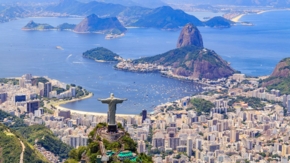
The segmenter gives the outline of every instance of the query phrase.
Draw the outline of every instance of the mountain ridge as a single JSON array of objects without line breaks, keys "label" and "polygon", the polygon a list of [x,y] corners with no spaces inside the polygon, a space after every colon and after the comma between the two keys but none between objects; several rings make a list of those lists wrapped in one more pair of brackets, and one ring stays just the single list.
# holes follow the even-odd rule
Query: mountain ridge
[{"label": "mountain ridge", "polygon": [[83,20],[74,28],[74,32],[80,33],[95,32],[108,33],[117,34],[121,34],[127,31],[127,30],[119,21],[116,17],[104,18],[100,18],[96,15],[94,14],[92,14],[88,16]]}]

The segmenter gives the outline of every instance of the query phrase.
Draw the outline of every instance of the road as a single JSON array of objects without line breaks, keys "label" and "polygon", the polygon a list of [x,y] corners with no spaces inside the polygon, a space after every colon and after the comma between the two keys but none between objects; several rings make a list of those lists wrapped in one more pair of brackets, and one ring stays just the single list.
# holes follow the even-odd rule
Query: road
[{"label": "road", "polygon": [[20,163],[23,163],[23,159],[25,150],[25,146],[21,140],[19,139],[20,142],[22,146],[22,152],[20,156]]}]

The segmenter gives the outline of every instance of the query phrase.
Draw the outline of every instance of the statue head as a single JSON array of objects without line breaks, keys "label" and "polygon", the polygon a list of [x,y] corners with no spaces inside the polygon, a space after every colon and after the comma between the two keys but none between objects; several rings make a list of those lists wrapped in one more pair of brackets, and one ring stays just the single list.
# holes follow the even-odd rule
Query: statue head
[{"label": "statue head", "polygon": [[114,94],[112,92],[110,96],[112,98],[114,98]]}]

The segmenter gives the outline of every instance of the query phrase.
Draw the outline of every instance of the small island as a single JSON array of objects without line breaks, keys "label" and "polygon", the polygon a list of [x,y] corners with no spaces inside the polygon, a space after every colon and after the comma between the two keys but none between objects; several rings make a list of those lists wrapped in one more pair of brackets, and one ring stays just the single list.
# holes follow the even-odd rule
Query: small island
[{"label": "small island", "polygon": [[30,21],[27,25],[22,28],[22,30],[53,30],[56,29],[52,26],[48,24],[42,24],[33,22],[35,21]]},{"label": "small island", "polygon": [[99,48],[95,48],[87,51],[83,53],[83,57],[90,59],[92,59],[98,62],[113,62],[121,60],[121,57],[115,53],[103,47],[97,47]]}]

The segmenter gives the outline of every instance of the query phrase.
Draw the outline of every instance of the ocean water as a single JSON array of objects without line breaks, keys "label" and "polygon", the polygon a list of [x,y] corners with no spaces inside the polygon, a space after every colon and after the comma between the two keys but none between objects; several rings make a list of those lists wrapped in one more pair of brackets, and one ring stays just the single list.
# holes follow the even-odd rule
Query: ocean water
[{"label": "ocean water", "polygon": [[[113,68],[114,64],[106,63],[99,63],[86,59],[81,56],[84,51],[95,47],[102,46],[112,50],[125,58],[133,58],[131,59],[159,54],[175,48],[180,31],[169,31],[153,29],[135,28],[130,28],[124,37],[112,40],[104,40],[105,35],[95,34],[78,34],[68,31],[22,31],[21,28],[28,23],[28,21],[33,20],[38,23],[48,23],[55,26],[64,22],[73,23],[78,23],[82,20],[78,18],[27,18],[0,24],[0,77],[13,77],[28,73],[40,76],[47,76],[68,83],[74,83],[82,86],[94,93],[94,97],[81,101],[62,105],[66,107],[77,110],[96,112],[107,112],[107,106],[100,103],[96,98],[107,98],[112,91],[117,97],[125,98],[129,100],[118,106],[118,113],[131,114],[135,114],[140,113],[142,109],[146,109],[150,110],[155,106],[159,104],[178,99],[185,96],[194,94],[200,91],[200,87],[196,84],[191,82],[186,82],[168,78],[162,77],[157,73],[137,73],[118,71]],[[290,46],[290,23],[289,21],[290,11],[277,11],[273,12],[269,12],[258,15],[254,14],[244,16],[240,21],[251,21],[255,26],[237,26],[227,29],[217,29],[202,27],[199,28],[202,34],[205,46],[206,47],[214,50],[226,60],[231,62],[232,67],[248,75],[266,75],[270,74],[275,66],[281,59],[289,56]],[[64,50],[59,50],[54,47],[61,46]]]}]

